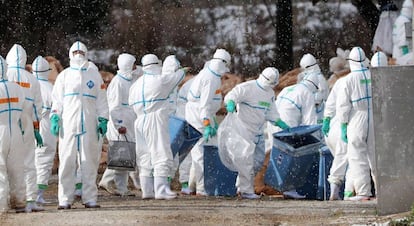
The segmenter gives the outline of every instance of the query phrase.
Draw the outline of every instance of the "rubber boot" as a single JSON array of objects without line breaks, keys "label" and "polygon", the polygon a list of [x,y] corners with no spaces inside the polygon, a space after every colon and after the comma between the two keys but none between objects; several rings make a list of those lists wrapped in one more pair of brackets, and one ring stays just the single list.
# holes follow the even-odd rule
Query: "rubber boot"
[{"label": "rubber boot", "polygon": [[168,185],[168,181],[167,177],[155,177],[154,179],[155,195],[155,199],[163,199],[167,200],[176,198],[176,195],[172,195],[168,194],[166,190]]},{"label": "rubber boot", "polygon": [[330,186],[330,196],[329,200],[338,200],[340,199],[339,194],[340,186],[334,183],[331,183]]},{"label": "rubber boot", "polygon": [[171,177],[168,177],[167,180],[166,192],[168,195],[175,196],[178,194],[176,193],[171,190],[171,181],[172,181]]},{"label": "rubber boot", "polygon": [[154,190],[154,178],[152,177],[140,176],[141,189],[142,193],[142,199],[152,199],[155,197]]}]

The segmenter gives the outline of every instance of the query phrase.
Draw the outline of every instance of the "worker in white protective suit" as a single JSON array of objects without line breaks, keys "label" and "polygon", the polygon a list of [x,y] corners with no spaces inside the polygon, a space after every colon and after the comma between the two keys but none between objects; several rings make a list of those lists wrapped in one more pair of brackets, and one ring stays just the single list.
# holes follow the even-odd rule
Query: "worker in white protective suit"
[{"label": "worker in white protective suit", "polygon": [[409,65],[414,63],[414,59],[413,54],[411,39],[407,38],[406,29],[406,24],[411,25],[412,21],[413,8],[413,4],[412,0],[405,0],[403,4],[401,9],[400,14],[395,21],[392,32],[392,39],[393,47],[392,56],[396,61],[397,65]]},{"label": "worker in white protective suit", "polygon": [[[179,181],[181,185],[181,194],[186,195],[190,195],[192,191],[191,190],[189,186],[190,176],[191,165],[192,163],[191,150],[184,159],[179,165],[178,167],[179,173]],[[187,102],[187,98],[188,92],[194,80],[194,77],[185,82],[178,91],[177,100],[177,107],[175,115],[180,118],[185,119],[185,110]]]},{"label": "worker in white protective suit", "polygon": [[242,198],[251,199],[257,199],[261,196],[254,194],[254,178],[256,174],[262,166],[265,157],[263,129],[264,123],[268,121],[277,126],[283,129],[289,129],[288,125],[280,119],[279,114],[274,104],[275,98],[273,88],[278,84],[279,74],[278,70],[272,66],[264,69],[257,79],[242,83],[236,86],[225,96],[224,100],[226,108],[229,113],[223,121],[218,131],[218,135],[219,151],[221,159],[229,159],[226,165],[231,169],[238,172],[238,178],[236,184],[237,190],[239,191]]},{"label": "worker in white protective suit", "polygon": [[[75,193],[74,192],[76,201],[77,200],[81,200],[82,194],[82,177],[81,166],[80,162],[81,156],[79,156],[79,151],[77,159],[78,163],[78,167],[76,172],[76,176]],[[99,72],[99,68],[96,65],[96,64],[91,61],[88,61],[88,70],[94,70],[98,72]],[[103,140],[104,139],[99,139],[98,146],[99,144],[99,150],[102,150]]]},{"label": "worker in white protective suit", "polygon": [[386,1],[377,1],[380,5],[380,12],[381,12],[376,30],[374,35],[373,42],[371,50],[374,52],[378,51],[382,51],[387,54],[391,55],[393,50],[392,35],[392,30],[395,22],[398,16],[398,8],[394,2],[388,0]]},{"label": "worker in white protective suit", "polygon": [[20,121],[24,104],[32,105],[32,103],[25,100],[25,96],[21,87],[15,83],[7,80],[6,71],[7,73],[7,66],[5,60],[0,55],[0,213],[5,213],[10,207],[18,212],[24,212],[26,204],[25,199],[24,162],[24,158],[27,152],[24,146],[22,146],[23,138],[20,125]]},{"label": "worker in white protective suit", "polygon": [[[136,81],[138,77],[142,75],[142,68],[135,65],[136,58],[132,55],[127,53],[119,54],[118,60],[117,58],[118,71],[107,88],[107,97],[109,108],[109,116],[108,131],[106,135],[108,140],[111,141],[126,140],[131,142],[135,142],[134,123],[136,119],[136,116],[131,106],[128,105],[129,92],[131,85]],[[116,195],[125,196],[135,196],[132,192],[128,190],[128,175],[131,175],[134,181],[134,174],[135,173],[123,170],[115,170],[107,168],[101,179],[99,186],[104,188],[109,192]],[[112,180],[114,183],[114,189],[111,184]]]},{"label": "worker in white protective suit", "polygon": [[48,77],[51,70],[48,61],[39,55],[32,63],[32,72],[35,77],[39,82],[42,99],[42,105],[41,112],[42,118],[40,122],[40,127],[39,132],[43,139],[43,147],[37,147],[35,151],[35,161],[37,177],[37,183],[38,191],[37,195],[36,202],[40,204],[45,204],[46,202],[43,196],[44,192],[48,187],[48,182],[51,174],[55,156],[57,143],[57,138],[50,133],[50,119],[49,121],[51,106],[52,108],[52,97],[51,97],[53,86],[48,80]]},{"label": "worker in white protective suit", "polygon": [[143,142],[143,145],[137,145],[137,156],[139,168],[142,196],[143,199],[155,198],[156,199],[171,199],[176,198],[176,194],[167,193],[168,177],[173,166],[173,157],[170,145],[168,122],[171,111],[171,107],[169,101],[169,95],[173,90],[183,79],[186,72],[180,68],[179,62],[174,55],[169,56],[165,59],[164,64],[169,65],[175,73],[166,75],[161,75],[161,62],[155,54],[147,54],[142,57],[141,61],[144,73],[130,88],[129,104],[132,105],[134,111],[137,116],[135,123],[135,131],[137,143]]},{"label": "worker in white protective suit", "polygon": [[[204,135],[197,143],[196,143],[191,151],[192,159],[192,168],[190,172],[190,179],[189,184],[193,183],[192,179],[195,179],[196,189],[196,194],[204,196],[206,195],[204,184],[204,165],[203,144],[216,135],[218,124],[215,117],[216,113],[220,108],[222,100],[221,87],[221,76],[225,73],[229,72],[229,68],[231,60],[230,54],[225,49],[217,49],[206,67],[204,67],[194,79],[190,87],[187,97],[188,102],[186,106],[185,116],[187,122]],[[191,176],[193,172],[195,176]]]},{"label": "worker in white protective suit", "polygon": [[318,123],[322,123],[324,106],[329,93],[329,85],[321,71],[321,70],[314,56],[313,55],[308,53],[309,54],[304,54],[300,61],[301,72],[298,76],[298,83],[300,83],[304,77],[311,74],[315,74],[319,77],[319,82],[316,84],[319,88],[315,95],[316,112],[318,117]]},{"label": "worker in white protective suit", "polygon": [[[337,98],[337,113],[341,126],[341,139],[348,144],[347,152],[348,160],[348,172],[353,182],[356,196],[349,198],[349,200],[365,200],[370,198],[371,194],[371,186],[370,169],[374,179],[376,174],[374,165],[373,134],[372,94],[371,91],[371,74],[367,66],[365,54],[363,50],[359,47],[353,47],[349,55],[348,61],[352,72],[343,79],[343,90]],[[345,194],[350,191],[345,191]]]},{"label": "worker in white protective suit", "polygon": [[[76,181],[77,162],[79,162],[82,174],[82,202],[86,208],[98,208],[101,206],[97,204],[97,191],[96,181],[97,173],[101,151],[99,145],[99,141],[106,133],[109,114],[104,82],[98,71],[88,67],[87,52],[86,46],[81,42],[77,41],[71,47],[69,51],[70,67],[61,72],[57,78],[52,93],[51,130],[52,135],[59,136],[59,173],[58,196],[59,202],[58,209],[70,209],[74,198],[75,185]],[[79,161],[76,160],[79,155]]]},{"label": "worker in white protective suit", "polygon": [[23,135],[23,141],[22,145],[24,146],[26,152],[24,161],[25,165],[26,195],[26,212],[42,211],[44,208],[36,204],[37,192],[35,157],[35,149],[36,147],[35,140],[39,148],[44,145],[39,130],[39,123],[41,119],[42,98],[39,83],[33,75],[27,71],[25,69],[27,58],[26,52],[22,46],[15,44],[8,53],[6,59],[8,66],[7,76],[9,81],[15,82],[21,86],[25,94],[25,97],[27,101],[31,102],[31,104],[25,106],[22,113],[21,120]]},{"label": "worker in white protective suit", "polygon": [[324,112],[324,116],[322,128],[322,132],[324,135],[326,144],[331,152],[333,156],[333,160],[328,178],[330,185],[330,196],[329,200],[340,200],[339,193],[342,185],[345,180],[345,191],[349,192],[344,196],[347,198],[352,197],[354,188],[353,186],[352,179],[347,172],[348,163],[347,154],[347,144],[341,140],[341,130],[339,118],[336,113],[337,99],[339,95],[343,92],[343,82],[344,80],[343,77],[337,80],[332,88],[327,100]]},{"label": "worker in white protective suit", "polygon": [[[296,127],[302,125],[317,125],[317,116],[315,100],[315,96],[319,88],[318,84],[320,84],[319,80],[320,76],[318,73],[310,73],[305,75],[303,79],[300,83],[290,86],[286,87],[281,91],[277,97],[276,102],[276,107],[279,111],[280,117],[289,127]],[[283,191],[285,197],[297,199],[301,199],[305,198],[305,196],[298,194],[295,189],[288,191]]]}]

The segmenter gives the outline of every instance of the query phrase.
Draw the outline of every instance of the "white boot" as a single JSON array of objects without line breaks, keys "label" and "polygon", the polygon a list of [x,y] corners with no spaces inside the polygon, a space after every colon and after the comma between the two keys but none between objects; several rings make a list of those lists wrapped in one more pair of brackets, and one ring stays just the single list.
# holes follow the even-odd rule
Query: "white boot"
[{"label": "white boot", "polygon": [[44,191],[46,190],[43,189],[39,189],[37,195],[36,203],[41,204],[46,204],[51,202],[46,202],[43,196],[44,195]]},{"label": "white boot", "polygon": [[155,199],[165,199],[167,200],[176,198],[176,194],[172,195],[168,194],[166,190],[168,185],[168,181],[167,177],[155,177],[154,179],[155,195]]},{"label": "white boot", "polygon": [[166,191],[167,194],[173,196],[177,196],[177,193],[173,192],[171,189],[171,179],[169,178],[167,178],[167,182]]},{"label": "white boot", "polygon": [[304,199],[307,197],[304,195],[299,194],[296,190],[290,190],[288,191],[283,192],[284,198],[287,199]]},{"label": "white boot", "polygon": [[154,178],[152,177],[140,176],[141,189],[142,193],[142,199],[152,199],[155,197],[154,190]]},{"label": "white boot", "polygon": [[26,205],[25,211],[26,213],[35,212],[44,211],[45,209],[41,206],[39,206],[35,203],[37,202],[31,201],[29,202],[27,202]]},{"label": "white boot", "polygon": [[330,186],[330,196],[329,200],[338,200],[340,199],[339,194],[340,186],[334,183],[331,183]]}]

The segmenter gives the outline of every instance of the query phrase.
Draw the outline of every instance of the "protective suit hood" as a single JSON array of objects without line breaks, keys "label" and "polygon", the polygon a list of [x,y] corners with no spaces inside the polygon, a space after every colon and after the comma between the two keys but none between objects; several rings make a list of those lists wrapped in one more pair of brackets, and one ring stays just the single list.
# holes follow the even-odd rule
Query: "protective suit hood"
[{"label": "protective suit hood", "polygon": [[312,92],[313,93],[317,92],[319,89],[318,85],[320,81],[319,80],[319,75],[316,73],[312,73],[304,75],[303,80],[300,82],[306,85]]},{"label": "protective suit hood", "polygon": [[162,75],[166,75],[171,74],[177,71],[180,67],[180,63],[177,59],[175,55],[171,55],[166,57],[163,63],[162,70]]},{"label": "protective suit hood", "polygon": [[279,71],[274,67],[266,67],[259,76],[260,77],[256,80],[259,85],[260,86],[266,89],[272,88],[278,84],[279,76]]},{"label": "protective suit hood", "polygon": [[128,79],[132,79],[134,76],[132,75],[133,71],[133,69],[136,59],[133,55],[127,53],[123,53],[118,56],[117,63],[118,69],[117,74],[118,74]]},{"label": "protective suit hood", "polygon": [[[77,68],[80,67],[88,67],[87,64],[88,63],[87,50],[86,45],[79,41],[76,41],[71,47],[69,51],[70,65]],[[72,53],[76,51],[81,51],[85,54],[84,55],[80,54],[74,54]]]},{"label": "protective suit hood", "polygon": [[124,54],[120,54],[117,60],[118,72],[123,73],[131,72],[135,63],[136,59],[133,55],[126,53],[122,53]]},{"label": "protective suit hood", "polygon": [[12,48],[9,51],[6,57],[6,61],[8,65],[8,67],[16,67],[25,68],[26,63],[27,61],[27,57],[25,49],[20,45],[18,44],[14,44]]},{"label": "protective suit hood", "polygon": [[351,71],[356,70],[365,69],[368,67],[369,61],[366,57],[364,52],[361,47],[353,47],[347,59],[347,60],[349,63]]},{"label": "protective suit hood", "polygon": [[313,55],[308,53],[303,56],[300,61],[300,66],[302,70],[302,71],[309,72],[319,72],[320,70],[320,68],[314,56]]},{"label": "protective suit hood", "polygon": [[231,57],[229,53],[224,49],[217,49],[214,54],[212,59],[209,61],[208,65],[208,69],[209,69],[215,73],[219,74],[221,77],[224,73],[228,73],[230,71],[229,66],[230,68],[231,58]]},{"label": "protective suit hood", "polygon": [[39,80],[47,81],[48,80],[48,76],[51,70],[49,65],[48,61],[41,56],[39,56],[33,61],[32,66],[32,72],[35,77]]},{"label": "protective suit hood", "polygon": [[2,56],[0,56],[0,81],[6,80],[7,78],[6,74],[7,72],[7,66],[6,62]]},{"label": "protective suit hood", "polygon": [[161,66],[162,66],[161,62],[157,56],[153,54],[147,54],[142,57],[141,62],[144,74],[158,75],[161,74],[161,70],[162,70]]},{"label": "protective suit hood", "polygon": [[379,51],[381,52],[377,52],[372,56],[371,61],[371,66],[374,67],[379,67],[388,66],[388,62],[387,57],[384,52]]}]

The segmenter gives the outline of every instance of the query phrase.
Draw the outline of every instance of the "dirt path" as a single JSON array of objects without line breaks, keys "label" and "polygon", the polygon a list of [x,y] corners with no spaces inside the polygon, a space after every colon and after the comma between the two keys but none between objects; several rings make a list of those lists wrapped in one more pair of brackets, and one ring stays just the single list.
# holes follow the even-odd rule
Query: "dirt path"
[{"label": "dirt path", "polygon": [[355,202],[339,201],[332,202],[322,201],[301,201],[285,200],[280,197],[265,196],[260,200],[243,200],[236,198],[199,197],[191,196],[181,196],[174,200],[167,201],[159,200],[140,200],[140,191],[134,191],[138,197],[122,197],[112,196],[102,190],[99,191],[99,202],[103,208],[97,209],[85,209],[80,202],[76,202],[71,210],[57,210],[57,203],[56,188],[51,188],[46,195],[46,199],[53,203],[46,205],[46,211],[37,213],[17,214],[11,212],[0,216],[0,225],[349,225],[353,224],[366,225],[376,222],[378,223],[385,222],[393,216],[380,217],[376,216],[376,201]]}]

